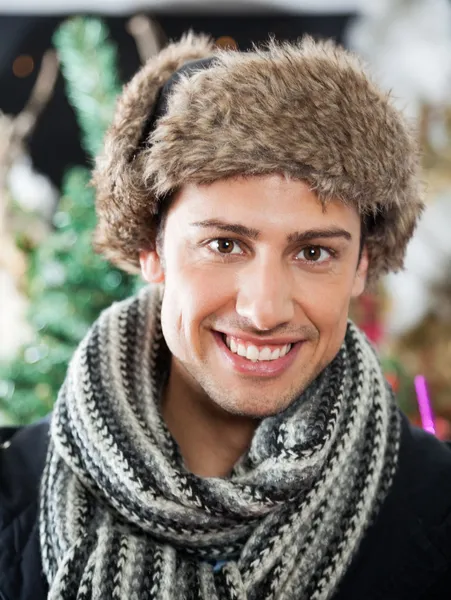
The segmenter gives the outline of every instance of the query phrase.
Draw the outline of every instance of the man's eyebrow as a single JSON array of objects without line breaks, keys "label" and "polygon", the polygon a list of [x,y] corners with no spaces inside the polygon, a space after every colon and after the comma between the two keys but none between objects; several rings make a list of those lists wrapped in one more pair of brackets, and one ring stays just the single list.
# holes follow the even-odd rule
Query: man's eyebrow
[{"label": "man's eyebrow", "polygon": [[260,235],[260,231],[256,229],[252,228],[236,223],[230,223],[215,219],[208,219],[201,221],[193,222],[189,225],[205,228],[211,228],[218,229],[222,231],[232,233],[253,239],[257,239]]},{"label": "man's eyebrow", "polygon": [[351,233],[346,230],[339,228],[327,228],[325,229],[313,229],[307,230],[303,232],[295,232],[287,236],[287,241],[290,243],[302,243],[310,241],[314,239],[331,238],[343,238],[349,241],[353,239]]},{"label": "man's eyebrow", "polygon": [[[349,241],[353,238],[349,231],[340,228],[332,227],[323,229],[312,229],[301,232],[293,232],[287,236],[287,243],[304,243],[316,239],[342,237]],[[192,222],[190,225],[203,228],[214,228],[227,233],[231,233],[252,239],[257,240],[261,234],[259,230],[242,225],[238,223],[230,223],[215,219],[207,219],[200,221]]]}]

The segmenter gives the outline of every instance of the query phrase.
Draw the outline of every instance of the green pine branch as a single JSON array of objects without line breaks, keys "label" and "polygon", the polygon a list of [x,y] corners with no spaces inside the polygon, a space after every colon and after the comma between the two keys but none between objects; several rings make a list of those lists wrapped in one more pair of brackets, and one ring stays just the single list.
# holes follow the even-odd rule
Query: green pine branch
[{"label": "green pine branch", "polygon": [[30,306],[28,318],[35,333],[33,341],[22,348],[16,360],[0,366],[0,420],[17,423],[28,423],[48,413],[51,409],[63,382],[69,361],[76,347],[100,312],[113,303],[134,293],[136,286],[135,279],[114,268],[92,251],[91,238],[95,220],[93,189],[89,186],[90,172],[87,168],[77,167],[69,171],[64,180],[62,198],[54,216],[55,232],[31,253],[27,277]]},{"label": "green pine branch", "polygon": [[[100,312],[114,302],[133,294],[137,287],[136,280],[113,267],[93,252],[91,240],[96,221],[94,205],[94,190],[89,186],[90,174],[87,168],[75,167],[67,173],[63,183],[62,196],[53,220],[55,231],[36,248],[30,250],[27,278],[27,286],[30,303],[29,317],[34,333],[32,342],[22,348],[16,359],[7,364],[0,365],[0,422],[17,423],[30,423],[51,410],[64,379],[70,359],[76,347]],[[119,86],[117,81],[116,52],[108,37],[106,28],[99,20],[75,18],[63,24],[55,35],[64,74],[67,79],[68,94],[76,112],[81,127],[86,148],[93,157],[100,149],[105,132],[110,122]]]},{"label": "green pine branch", "polygon": [[116,99],[120,90],[120,86],[117,69],[117,52],[115,46],[108,38],[108,31],[105,25],[99,19],[83,17],[75,17],[64,22],[55,33],[53,40],[60,58],[62,71],[66,81],[68,98],[76,109],[78,122],[82,132],[82,144],[91,157],[95,157],[100,150],[104,134],[111,121]]}]

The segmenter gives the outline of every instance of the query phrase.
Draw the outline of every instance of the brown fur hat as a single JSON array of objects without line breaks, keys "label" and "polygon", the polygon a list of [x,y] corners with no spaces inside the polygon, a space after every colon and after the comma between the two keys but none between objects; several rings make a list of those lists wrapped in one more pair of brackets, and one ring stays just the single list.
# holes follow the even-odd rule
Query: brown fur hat
[{"label": "brown fur hat", "polygon": [[[308,37],[296,44],[270,42],[266,47],[246,53],[216,49],[207,37],[188,34],[180,42],[171,44],[145,65],[125,88],[118,102],[114,121],[106,136],[104,151],[97,161],[93,180],[97,193],[98,226],[95,237],[96,248],[117,265],[133,273],[139,269],[139,250],[154,248],[157,217],[161,202],[187,182],[207,183],[233,175],[279,173],[308,182],[323,202],[337,198],[356,207],[365,223],[367,246],[370,260],[369,279],[374,281],[380,274],[402,267],[406,247],[423,207],[418,171],[417,147],[414,138],[401,114],[393,107],[388,97],[372,83],[355,56],[330,42],[316,42]],[[154,109],[159,91],[175,71],[188,61],[215,56],[211,65],[177,81],[169,96],[166,112],[158,119],[144,146],[138,151],[146,122]]]}]

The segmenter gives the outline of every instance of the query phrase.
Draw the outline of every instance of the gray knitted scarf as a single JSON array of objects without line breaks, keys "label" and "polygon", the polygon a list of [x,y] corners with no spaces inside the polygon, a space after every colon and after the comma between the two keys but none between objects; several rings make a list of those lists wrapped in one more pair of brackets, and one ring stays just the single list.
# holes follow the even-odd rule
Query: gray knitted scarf
[{"label": "gray knitted scarf", "polygon": [[388,491],[396,468],[399,440],[399,415],[373,350],[362,333],[350,322],[342,348],[334,360],[297,400],[281,414],[264,419],[257,428],[250,447],[227,478],[201,478],[189,472],[161,416],[159,402],[170,364],[169,352],[163,340],[160,323],[161,295],[147,287],[134,298],[115,304],[100,316],[74,355],[53,414],[50,445],[41,490],[41,546],[43,567],[49,584],[51,600],[155,600],[254,600],[331,599],[367,528]]}]

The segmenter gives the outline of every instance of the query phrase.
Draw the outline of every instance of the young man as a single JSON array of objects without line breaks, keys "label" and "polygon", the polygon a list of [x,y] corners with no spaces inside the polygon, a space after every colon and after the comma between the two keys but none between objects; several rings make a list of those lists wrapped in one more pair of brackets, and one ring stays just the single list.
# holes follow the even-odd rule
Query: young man
[{"label": "young man", "polygon": [[415,144],[404,119],[366,76],[356,58],[329,43],[270,44],[268,48],[247,53],[216,51],[207,39],[189,35],[150,61],[124,90],[94,174],[98,213],[97,248],[116,264],[142,274],[150,286],[102,314],[76,352],[49,424],[45,422],[10,435],[1,454],[0,599],[173,599],[232,600],[344,599],[425,600],[449,597],[451,586],[451,450],[433,437],[412,428],[399,413],[372,346],[348,318],[349,302],[383,273],[401,267],[406,246],[422,208]]}]

